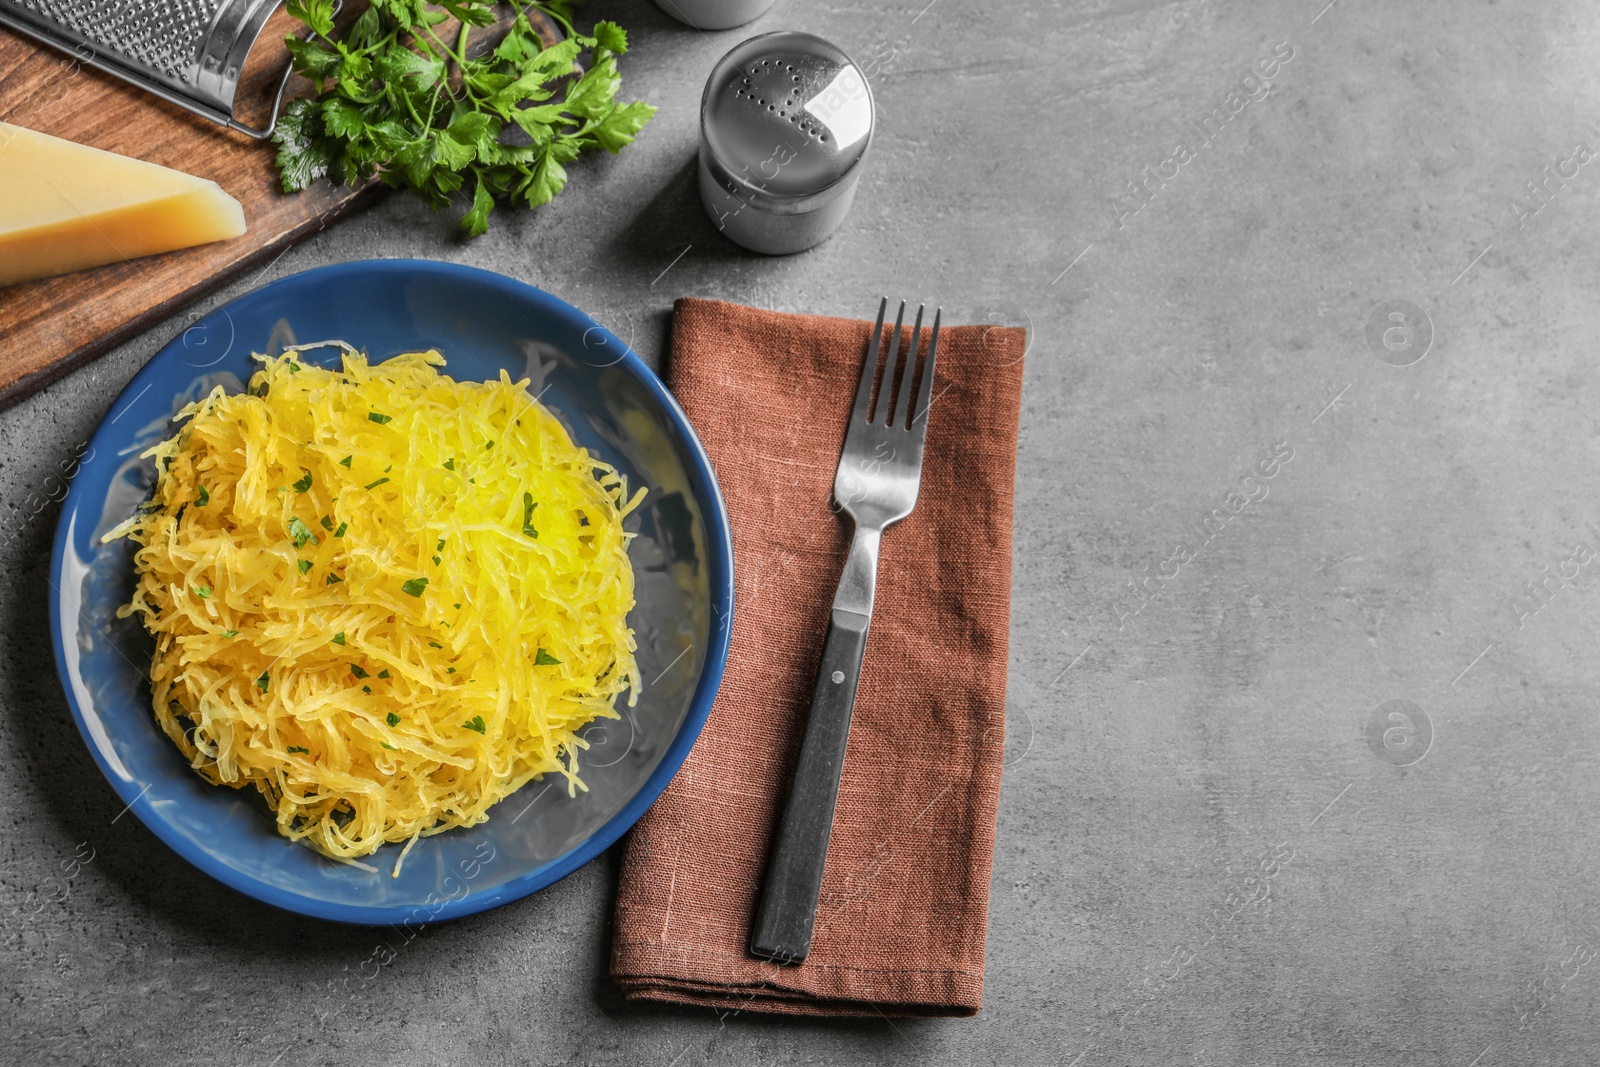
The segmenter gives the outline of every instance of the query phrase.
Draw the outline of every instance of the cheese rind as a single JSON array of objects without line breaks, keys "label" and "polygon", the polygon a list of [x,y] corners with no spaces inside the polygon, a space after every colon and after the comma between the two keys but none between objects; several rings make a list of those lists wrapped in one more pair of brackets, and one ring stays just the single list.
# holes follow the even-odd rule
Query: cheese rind
[{"label": "cheese rind", "polygon": [[235,237],[247,230],[241,206],[212,181],[0,122],[0,286]]}]

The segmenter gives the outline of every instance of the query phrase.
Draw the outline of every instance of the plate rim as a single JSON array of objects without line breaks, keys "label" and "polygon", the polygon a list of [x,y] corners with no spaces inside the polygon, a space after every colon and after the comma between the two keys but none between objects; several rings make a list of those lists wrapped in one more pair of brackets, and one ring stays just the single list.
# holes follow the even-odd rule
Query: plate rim
[{"label": "plate rim", "polygon": [[[141,367],[111,401],[88,440],[91,448],[101,445],[113,412],[130,395],[135,399],[163,373],[159,367],[189,331],[224,318],[235,303],[317,275],[331,284],[341,276],[370,272],[385,274],[433,273],[498,289],[585,330],[584,337],[598,329],[606,346],[617,345],[623,356],[610,366],[623,366],[662,404],[686,446],[690,478],[703,487],[711,607],[721,621],[712,626],[705,664],[681,726],[643,787],[592,835],[566,852],[502,884],[435,905],[377,905],[330,902],[270,886],[222,862],[168,825],[132,779],[125,783],[111,769],[92,737],[67,669],[61,583],[70,520],[87,503],[75,471],[57,521],[50,566],[49,616],[57,678],[80,736],[103,777],[145,827],[191,866],[251,898],[292,913],[352,925],[376,926],[408,921],[421,925],[465,917],[511,903],[557,883],[615,844],[649,809],[681,768],[707,721],[726,668],[736,606],[733,544],[726,504],[710,458],[687,415],[659,375],[611,331],[582,310],[538,286],[483,268],[436,260],[407,258],[354,260],[299,271],[236,295],[181,329]],[[432,913],[420,921],[415,913],[427,909]]]}]

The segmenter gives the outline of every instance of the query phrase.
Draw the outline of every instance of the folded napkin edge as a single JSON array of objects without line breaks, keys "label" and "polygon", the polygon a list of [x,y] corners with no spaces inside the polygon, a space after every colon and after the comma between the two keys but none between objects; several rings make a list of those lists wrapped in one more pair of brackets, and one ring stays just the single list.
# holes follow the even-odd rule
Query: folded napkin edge
[{"label": "folded napkin edge", "polygon": [[[900,966],[862,966],[813,960],[801,965],[809,971],[843,971],[862,974],[901,975],[910,974],[924,974],[956,976],[981,981],[984,971],[953,966],[911,968]],[[686,954],[759,964],[764,962],[746,954],[724,952],[691,942],[631,939],[613,941],[614,952],[632,948],[645,948],[657,953],[669,954],[676,950]],[[626,971],[614,973],[620,980],[628,975]],[[789,968],[794,973],[800,973],[799,968]]]},{"label": "folded napkin edge", "polygon": [[969,1018],[981,1011],[981,1005],[932,1003],[873,1002],[854,999],[831,999],[775,997],[752,993],[724,993],[716,987],[702,987],[685,983],[636,983],[618,978],[617,982],[628,1002],[664,1003],[798,1016],[838,1018],[854,1017],[917,1018]]}]

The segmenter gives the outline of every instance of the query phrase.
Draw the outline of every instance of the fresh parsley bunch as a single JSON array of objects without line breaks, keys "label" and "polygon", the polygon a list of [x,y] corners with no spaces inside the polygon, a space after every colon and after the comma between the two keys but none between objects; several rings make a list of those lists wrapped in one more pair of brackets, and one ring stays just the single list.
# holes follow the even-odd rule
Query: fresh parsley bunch
[{"label": "fresh parsley bunch", "polygon": [[[469,32],[494,23],[496,0],[377,0],[336,40],[332,0],[288,0],[287,11],[312,30],[310,38],[287,37],[294,70],[317,86],[316,96],[293,99],[284,109],[274,133],[282,188],[298,192],[323,175],[349,185],[377,174],[387,185],[410,187],[437,210],[470,184],[471,206],[459,222],[468,237],[485,232],[495,200],[536,208],[552,199],[567,184],[565,165],[589,147],[602,147],[614,154],[631,141],[657,109],[643,102],[619,103],[616,57],[627,51],[626,33],[613,22],[599,21],[589,37],[576,33],[563,2],[522,5],[507,34],[493,51],[473,59],[466,54]],[[529,6],[550,15],[566,30],[566,39],[547,49],[525,15]],[[460,25],[453,45],[437,36],[436,28],[453,19]],[[581,61],[583,74],[572,77]]]}]

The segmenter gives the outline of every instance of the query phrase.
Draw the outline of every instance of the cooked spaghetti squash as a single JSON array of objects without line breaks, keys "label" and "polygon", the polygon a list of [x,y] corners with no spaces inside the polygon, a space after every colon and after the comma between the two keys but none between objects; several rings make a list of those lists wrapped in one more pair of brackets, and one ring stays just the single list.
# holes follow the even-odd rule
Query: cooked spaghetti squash
[{"label": "cooked spaghetti squash", "polygon": [[156,721],[201,776],[218,785],[259,790],[275,813],[279,833],[350,862],[383,846],[485,821],[491,806],[537,776],[554,773],[579,789],[580,728],[596,718],[615,718],[618,695],[636,702],[640,684],[627,617],[635,598],[624,519],[644,494],[629,495],[623,475],[573,443],[557,419],[506,374],[491,382],[457,382],[439,372],[445,361],[436,351],[404,355],[374,365],[347,345],[339,371],[303,363],[304,345],[263,362],[245,394],[214,392],[180,412],[177,434],[149,450],[158,473],[152,500],[108,535],[136,541],[137,588],[122,614],[138,614],[156,641],[150,672]]}]

